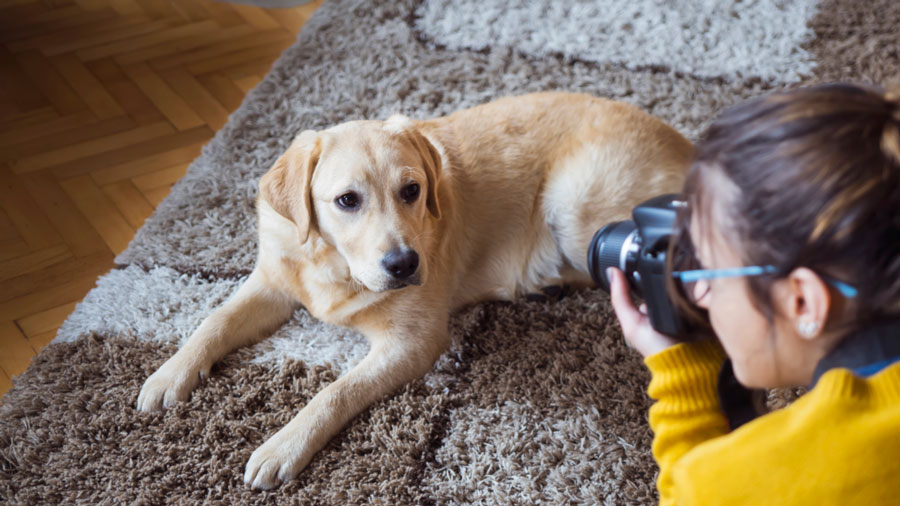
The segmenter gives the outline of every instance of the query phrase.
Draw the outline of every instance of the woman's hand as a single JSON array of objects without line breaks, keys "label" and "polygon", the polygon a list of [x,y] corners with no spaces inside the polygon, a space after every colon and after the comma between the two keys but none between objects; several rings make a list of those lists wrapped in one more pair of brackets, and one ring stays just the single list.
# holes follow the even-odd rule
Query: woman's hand
[{"label": "woman's hand", "polygon": [[608,268],[606,274],[610,280],[612,305],[619,320],[627,344],[638,351],[642,356],[646,357],[662,351],[679,342],[674,339],[658,332],[652,326],[647,314],[646,303],[636,309],[629,296],[629,288],[623,273],[617,268]]}]

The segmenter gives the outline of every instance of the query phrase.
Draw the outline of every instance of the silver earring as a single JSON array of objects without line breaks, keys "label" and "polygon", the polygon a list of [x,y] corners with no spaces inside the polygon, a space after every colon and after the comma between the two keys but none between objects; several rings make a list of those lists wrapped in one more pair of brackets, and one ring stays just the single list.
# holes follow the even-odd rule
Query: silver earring
[{"label": "silver earring", "polygon": [[814,321],[802,321],[797,323],[797,331],[803,336],[808,338],[815,335],[819,328],[819,324]]}]

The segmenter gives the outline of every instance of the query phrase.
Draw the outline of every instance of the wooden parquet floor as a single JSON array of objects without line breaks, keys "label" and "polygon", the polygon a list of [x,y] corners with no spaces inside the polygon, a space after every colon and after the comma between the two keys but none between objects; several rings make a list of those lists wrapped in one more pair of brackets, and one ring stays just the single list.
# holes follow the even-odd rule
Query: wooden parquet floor
[{"label": "wooden parquet floor", "polygon": [[24,371],[33,356],[54,337],[59,326],[93,285],[97,277],[112,268],[114,259],[208,141],[241,103],[245,93],[259,82],[277,56],[294,41],[298,31],[323,0],[290,9],[269,10],[208,0],[0,0],[0,394],[11,387],[11,377]]}]

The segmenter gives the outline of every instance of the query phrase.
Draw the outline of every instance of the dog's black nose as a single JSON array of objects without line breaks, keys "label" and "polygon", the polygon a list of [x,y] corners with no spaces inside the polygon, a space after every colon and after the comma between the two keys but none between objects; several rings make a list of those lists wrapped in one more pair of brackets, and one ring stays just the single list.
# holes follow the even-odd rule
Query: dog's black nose
[{"label": "dog's black nose", "polygon": [[393,277],[400,280],[407,278],[414,274],[419,264],[419,256],[415,251],[410,249],[405,251],[398,249],[393,249],[387,253],[383,259],[382,264],[388,273]]}]

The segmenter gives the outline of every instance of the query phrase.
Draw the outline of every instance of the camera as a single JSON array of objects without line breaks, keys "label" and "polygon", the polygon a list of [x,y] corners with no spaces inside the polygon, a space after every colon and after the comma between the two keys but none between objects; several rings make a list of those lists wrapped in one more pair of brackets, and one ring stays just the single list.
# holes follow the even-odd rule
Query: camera
[{"label": "camera", "polygon": [[[667,256],[671,254],[669,248],[679,210],[687,205],[682,195],[668,194],[655,197],[633,208],[633,220],[614,222],[606,225],[595,233],[588,250],[588,266],[593,280],[606,291],[611,291],[605,271],[608,267],[616,267],[623,271],[633,293],[645,300],[651,325],[659,332],[683,341],[700,338],[709,331],[700,323],[690,320],[680,313],[669,295],[669,280],[674,279],[669,269],[669,263],[677,265],[682,258],[670,263]],[[732,430],[765,412],[765,391],[747,389],[735,378],[731,361],[726,359],[719,374],[717,387],[720,404]],[[684,293],[689,289],[677,282],[671,285]]]},{"label": "camera", "polygon": [[672,273],[667,272],[667,256],[678,210],[687,205],[682,196],[673,193],[655,197],[640,204],[632,210],[633,221],[629,220],[610,223],[599,229],[593,237],[587,253],[588,268],[594,281],[606,291],[610,292],[610,285],[606,275],[606,268],[617,267],[624,273],[632,292],[646,302],[649,319],[654,329],[661,333],[676,337],[687,337],[691,329],[686,319],[681,316],[669,295],[667,286]]}]

